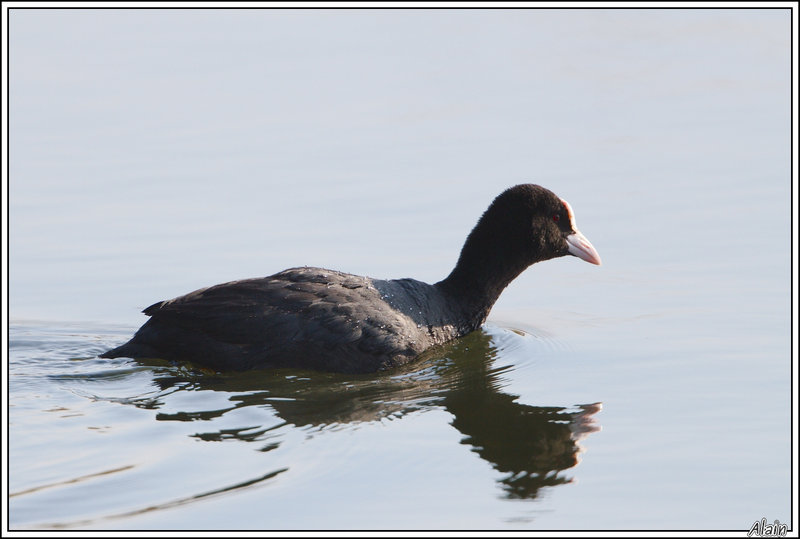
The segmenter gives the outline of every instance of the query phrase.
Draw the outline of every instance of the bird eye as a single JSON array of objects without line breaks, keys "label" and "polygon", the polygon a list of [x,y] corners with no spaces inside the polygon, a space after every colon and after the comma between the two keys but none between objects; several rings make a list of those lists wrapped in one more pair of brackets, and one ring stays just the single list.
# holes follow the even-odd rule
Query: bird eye
[{"label": "bird eye", "polygon": [[554,222],[558,222],[560,220],[560,216],[558,214],[554,214],[552,217],[552,218]]}]

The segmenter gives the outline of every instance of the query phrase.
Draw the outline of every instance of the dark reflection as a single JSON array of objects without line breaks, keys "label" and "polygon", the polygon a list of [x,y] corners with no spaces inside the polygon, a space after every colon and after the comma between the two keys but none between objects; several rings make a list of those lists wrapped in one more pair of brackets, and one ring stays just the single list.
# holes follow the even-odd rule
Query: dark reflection
[{"label": "dark reflection", "polygon": [[490,370],[486,358],[495,354],[486,335],[481,335],[479,339],[456,343],[452,347],[459,357],[459,381],[447,392],[443,405],[454,417],[452,425],[465,435],[462,443],[471,445],[473,450],[500,472],[506,474],[500,481],[508,498],[534,498],[542,487],[567,483],[572,480],[558,473],[572,467],[578,463],[579,446],[577,442],[589,433],[600,429],[593,422],[591,416],[601,409],[600,403],[579,406],[572,410],[561,407],[540,407],[516,403],[517,396],[500,392],[496,381],[500,372]]},{"label": "dark reflection", "polygon": [[289,370],[256,371],[219,374],[174,367],[155,368],[155,381],[161,389],[159,398],[130,401],[137,406],[160,409],[165,392],[207,390],[229,393],[225,407],[203,411],[158,413],[157,419],[167,421],[193,421],[214,419],[238,408],[255,406],[273,409],[280,421],[269,426],[254,425],[195,434],[197,438],[208,441],[236,440],[259,443],[261,452],[279,447],[281,435],[278,431],[289,425],[312,431],[356,423],[395,419],[413,411],[443,408],[453,415],[452,425],[465,436],[462,441],[503,475],[499,481],[507,498],[535,498],[541,488],[571,482],[562,472],[576,465],[580,451],[578,442],[588,434],[599,429],[591,418],[602,406],[598,403],[567,408],[530,406],[517,402],[517,396],[502,392],[502,374],[510,368],[492,368],[497,351],[489,334],[482,330],[431,351],[415,363],[389,373],[373,375],[349,375]]}]

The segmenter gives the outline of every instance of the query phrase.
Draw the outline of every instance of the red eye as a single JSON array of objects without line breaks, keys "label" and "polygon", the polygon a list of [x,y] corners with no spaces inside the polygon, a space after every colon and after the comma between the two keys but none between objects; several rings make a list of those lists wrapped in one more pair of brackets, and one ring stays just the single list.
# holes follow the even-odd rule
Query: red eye
[{"label": "red eye", "polygon": [[552,217],[552,218],[554,222],[558,222],[560,220],[560,216],[558,214],[554,214]]}]

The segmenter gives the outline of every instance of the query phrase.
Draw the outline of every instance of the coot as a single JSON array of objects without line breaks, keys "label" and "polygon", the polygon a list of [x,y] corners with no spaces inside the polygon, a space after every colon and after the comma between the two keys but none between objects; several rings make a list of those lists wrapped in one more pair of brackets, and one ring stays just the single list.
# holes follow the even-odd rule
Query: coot
[{"label": "coot", "polygon": [[413,279],[380,280],[314,267],[292,268],[264,278],[240,280],[201,289],[171,300],[156,303],[142,311],[150,318],[128,342],[105,353],[101,357],[159,358],[174,361],[189,361],[218,370],[239,370],[274,367],[292,367],[362,374],[406,364],[430,347],[464,335],[480,328],[503,289],[526,268],[537,262],[570,254],[599,266],[601,259],[589,241],[577,230],[571,206],[550,191],[538,185],[526,184],[513,186],[496,197],[467,238],[455,267],[446,278],[432,285]]}]

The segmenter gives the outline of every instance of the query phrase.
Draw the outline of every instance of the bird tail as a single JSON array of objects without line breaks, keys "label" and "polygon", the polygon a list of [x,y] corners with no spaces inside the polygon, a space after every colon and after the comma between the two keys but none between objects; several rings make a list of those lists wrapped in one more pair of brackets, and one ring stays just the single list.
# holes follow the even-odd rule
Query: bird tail
[{"label": "bird tail", "polygon": [[152,349],[148,346],[130,341],[120,346],[107,351],[99,355],[100,358],[117,358],[121,357],[134,358],[156,357]]}]

